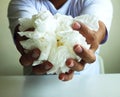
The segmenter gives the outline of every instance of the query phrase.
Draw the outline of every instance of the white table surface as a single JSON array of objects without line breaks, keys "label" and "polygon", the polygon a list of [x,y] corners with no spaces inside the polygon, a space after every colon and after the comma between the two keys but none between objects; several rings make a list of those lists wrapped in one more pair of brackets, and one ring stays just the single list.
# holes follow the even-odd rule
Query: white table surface
[{"label": "white table surface", "polygon": [[0,76],[0,97],[120,97],[120,74],[104,74],[100,75],[92,75],[94,76],[82,75],[84,76],[76,75],[74,76],[73,80],[67,82],[63,82],[59,80],[58,81],[57,75],[38,76]]}]

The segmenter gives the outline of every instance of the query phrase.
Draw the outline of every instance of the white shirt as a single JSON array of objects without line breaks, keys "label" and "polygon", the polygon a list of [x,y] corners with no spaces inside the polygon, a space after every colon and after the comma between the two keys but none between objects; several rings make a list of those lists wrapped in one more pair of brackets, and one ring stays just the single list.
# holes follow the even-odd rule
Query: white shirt
[{"label": "white shirt", "polygon": [[8,12],[8,16],[10,24],[10,28],[12,32],[13,33],[14,33],[14,29],[15,27],[18,23],[18,18],[25,17],[31,17],[33,15],[38,13],[39,11],[44,10],[50,10],[51,13],[54,14],[58,12],[62,14],[70,15],[74,17],[79,15],[86,14],[91,14],[97,16],[106,26],[109,33],[109,31],[110,27],[112,18],[112,14],[113,10],[112,9],[112,5],[110,0],[67,0],[67,1],[61,8],[57,10],[49,0],[11,0],[10,4],[9,5]]},{"label": "white shirt", "polygon": [[[56,12],[63,14],[70,15],[74,17],[84,14],[89,14],[97,16],[99,19],[100,20],[105,24],[108,31],[109,32],[111,24],[112,18],[113,9],[112,8],[111,0],[67,0],[67,1],[61,8],[57,9],[54,6],[49,0],[11,0],[11,1],[8,8],[8,12],[9,26],[13,35],[15,27],[18,25],[18,19],[24,17],[32,17],[32,15],[36,14],[40,11],[43,10],[48,10],[53,14],[58,13]],[[96,60],[93,64],[88,64],[86,65],[84,70],[80,73],[88,73],[95,74],[100,72],[99,67],[99,61],[97,57]],[[98,53],[96,53],[96,58],[98,55]],[[32,69],[27,70],[29,71]]]}]

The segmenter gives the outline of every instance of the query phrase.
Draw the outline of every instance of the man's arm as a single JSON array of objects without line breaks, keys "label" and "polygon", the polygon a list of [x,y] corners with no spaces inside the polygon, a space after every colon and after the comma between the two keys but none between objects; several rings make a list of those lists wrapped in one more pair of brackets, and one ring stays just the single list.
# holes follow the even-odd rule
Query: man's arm
[{"label": "man's arm", "polygon": [[[87,26],[81,23],[80,24],[78,23],[73,24],[73,29],[77,30],[82,34],[83,34],[84,37],[86,37],[87,42],[92,45],[91,46],[90,49],[87,49],[78,44],[79,45],[75,45],[73,49],[74,49],[75,53],[83,59],[79,62],[77,62],[77,61],[73,59],[69,59],[66,61],[66,65],[74,71],[79,71],[83,70],[86,63],[93,63],[96,59],[95,54],[94,54],[97,49],[101,43],[104,43],[107,39],[108,34],[110,29],[112,19],[112,15],[113,11],[111,1],[109,0],[84,0],[82,7],[82,11],[80,15],[87,14],[94,15],[98,17],[100,21],[99,22],[99,28],[97,32],[93,31],[88,28],[87,27]],[[73,72],[71,73],[65,74],[61,74],[59,78],[62,80],[66,81],[71,79],[73,76]]]}]

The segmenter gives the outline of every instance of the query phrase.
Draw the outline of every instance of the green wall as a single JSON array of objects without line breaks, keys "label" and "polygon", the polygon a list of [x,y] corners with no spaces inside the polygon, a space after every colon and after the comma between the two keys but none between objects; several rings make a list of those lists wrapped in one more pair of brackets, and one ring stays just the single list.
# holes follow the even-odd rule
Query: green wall
[{"label": "green wall", "polygon": [[120,0],[112,0],[114,11],[113,16],[113,20],[110,33],[108,42],[103,46],[102,47],[101,54],[104,60],[105,72],[108,73],[120,73],[120,41],[119,43],[120,39]]}]

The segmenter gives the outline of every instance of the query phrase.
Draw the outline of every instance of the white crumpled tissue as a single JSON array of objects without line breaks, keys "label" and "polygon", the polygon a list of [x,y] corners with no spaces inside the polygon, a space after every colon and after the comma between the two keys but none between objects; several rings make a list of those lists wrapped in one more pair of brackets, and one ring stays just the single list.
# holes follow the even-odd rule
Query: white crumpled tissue
[{"label": "white crumpled tissue", "polygon": [[[20,42],[24,49],[30,50],[34,48],[38,48],[41,50],[41,54],[38,60],[34,61],[33,66],[37,65],[43,62],[43,60],[47,60],[51,62],[54,65],[52,69],[47,72],[49,74],[58,73],[56,74],[68,72],[69,70],[65,63],[68,58],[73,58],[80,61],[82,59],[78,56],[77,56],[73,50],[73,46],[76,44],[79,44],[85,47],[85,48],[89,48],[91,46],[87,44],[85,37],[84,37],[77,31],[72,29],[71,24],[76,21],[81,22],[88,26],[91,30],[93,30],[97,31],[99,27],[98,22],[98,18],[94,16],[88,15],[82,15],[74,18],[70,16],[62,15],[58,13],[54,15],[53,15],[48,11],[42,11],[37,14],[32,16],[32,18],[20,18],[19,21],[20,25],[19,29],[20,31],[18,32],[20,36],[25,36],[29,38],[30,39],[25,40]],[[25,31],[30,28],[34,28],[34,31]]]}]

